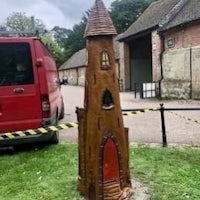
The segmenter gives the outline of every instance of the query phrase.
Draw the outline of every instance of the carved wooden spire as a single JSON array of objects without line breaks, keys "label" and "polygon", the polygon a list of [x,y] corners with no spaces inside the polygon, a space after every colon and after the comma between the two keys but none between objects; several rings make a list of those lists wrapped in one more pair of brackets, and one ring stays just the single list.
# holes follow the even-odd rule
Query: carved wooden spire
[{"label": "carved wooden spire", "polygon": [[99,35],[116,35],[117,33],[112,21],[106,8],[102,0],[96,0],[94,6],[92,7],[85,32],[85,37]]},{"label": "carved wooden spire", "polygon": [[84,108],[78,108],[77,113],[79,124],[79,137],[78,141],[79,145],[79,169],[78,188],[81,194],[90,200],[128,200],[133,192],[131,185],[129,167],[129,152],[128,148],[129,144],[128,137],[128,129],[124,127],[120,101],[118,82],[116,70],[113,43],[113,36],[117,33],[102,0],[96,0],[93,8],[92,8],[86,29],[85,34],[87,38],[87,57],[88,63],[86,69],[85,97]]}]

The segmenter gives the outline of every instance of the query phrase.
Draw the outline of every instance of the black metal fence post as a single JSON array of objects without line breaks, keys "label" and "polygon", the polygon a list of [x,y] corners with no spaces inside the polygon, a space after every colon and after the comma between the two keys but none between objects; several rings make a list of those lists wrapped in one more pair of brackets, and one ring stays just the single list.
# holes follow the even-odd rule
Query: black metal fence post
[{"label": "black metal fence post", "polygon": [[163,105],[164,104],[160,104],[160,107],[161,119],[162,133],[163,147],[167,147],[167,139],[165,125],[164,111],[165,109]]},{"label": "black metal fence post", "polygon": [[137,96],[137,85],[138,84],[134,83],[134,87],[135,99]]}]

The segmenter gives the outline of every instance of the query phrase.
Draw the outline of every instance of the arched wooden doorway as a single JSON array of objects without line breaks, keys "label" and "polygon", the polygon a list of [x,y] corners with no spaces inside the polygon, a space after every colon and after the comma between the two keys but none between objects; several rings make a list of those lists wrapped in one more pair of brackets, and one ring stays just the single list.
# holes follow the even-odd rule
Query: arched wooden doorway
[{"label": "arched wooden doorway", "polygon": [[103,199],[105,199],[107,200],[119,197],[121,192],[120,183],[120,162],[119,153],[115,142],[112,138],[108,138],[104,143],[102,155],[103,155],[102,160],[102,169],[103,189]]}]

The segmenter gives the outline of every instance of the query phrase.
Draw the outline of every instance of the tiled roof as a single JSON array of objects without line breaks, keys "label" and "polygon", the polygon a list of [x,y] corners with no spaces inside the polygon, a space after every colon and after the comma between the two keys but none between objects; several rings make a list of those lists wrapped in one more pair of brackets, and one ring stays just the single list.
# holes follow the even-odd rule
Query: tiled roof
[{"label": "tiled roof", "polygon": [[95,3],[91,10],[91,12],[88,21],[85,31],[85,37],[99,35],[116,35],[117,33],[112,21],[106,8],[102,0],[95,0]]},{"label": "tiled roof", "polygon": [[200,0],[187,0],[184,6],[176,14],[173,18],[172,20],[171,20],[162,27],[161,26],[160,31],[166,30],[179,25],[183,24],[200,19]]},{"label": "tiled roof", "polygon": [[165,18],[169,17],[169,14],[178,3],[184,4],[188,0],[158,0],[150,5],[136,21],[125,31],[123,35],[120,39],[124,39],[132,36],[139,33],[158,26],[160,23],[166,20],[166,21],[169,20]]},{"label": "tiled roof", "polygon": [[[86,48],[85,48],[81,50],[80,50],[71,56],[65,63],[60,66],[59,71],[62,70],[75,68],[84,67],[87,65],[86,54]],[[114,47],[115,59],[119,59],[119,43],[117,37],[113,37],[113,43]]]},{"label": "tiled roof", "polygon": [[65,63],[60,66],[59,71],[61,70],[80,67],[85,67],[86,65],[86,50],[85,48],[81,50],[72,55]]}]

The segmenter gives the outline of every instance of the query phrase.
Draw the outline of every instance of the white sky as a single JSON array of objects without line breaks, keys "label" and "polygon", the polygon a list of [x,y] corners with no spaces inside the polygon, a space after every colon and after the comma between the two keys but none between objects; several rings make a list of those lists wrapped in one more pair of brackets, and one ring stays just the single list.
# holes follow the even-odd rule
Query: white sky
[{"label": "white sky", "polygon": [[[72,29],[73,25],[79,23],[84,13],[90,9],[93,5],[95,1],[96,0],[0,0],[0,25],[1,25],[5,22],[6,18],[14,12],[23,12],[28,16],[33,16],[38,19],[42,20],[45,25],[46,25],[47,29],[52,29],[55,25],[69,29]],[[104,3],[107,8],[109,8],[111,3],[115,0],[103,0]]]}]

